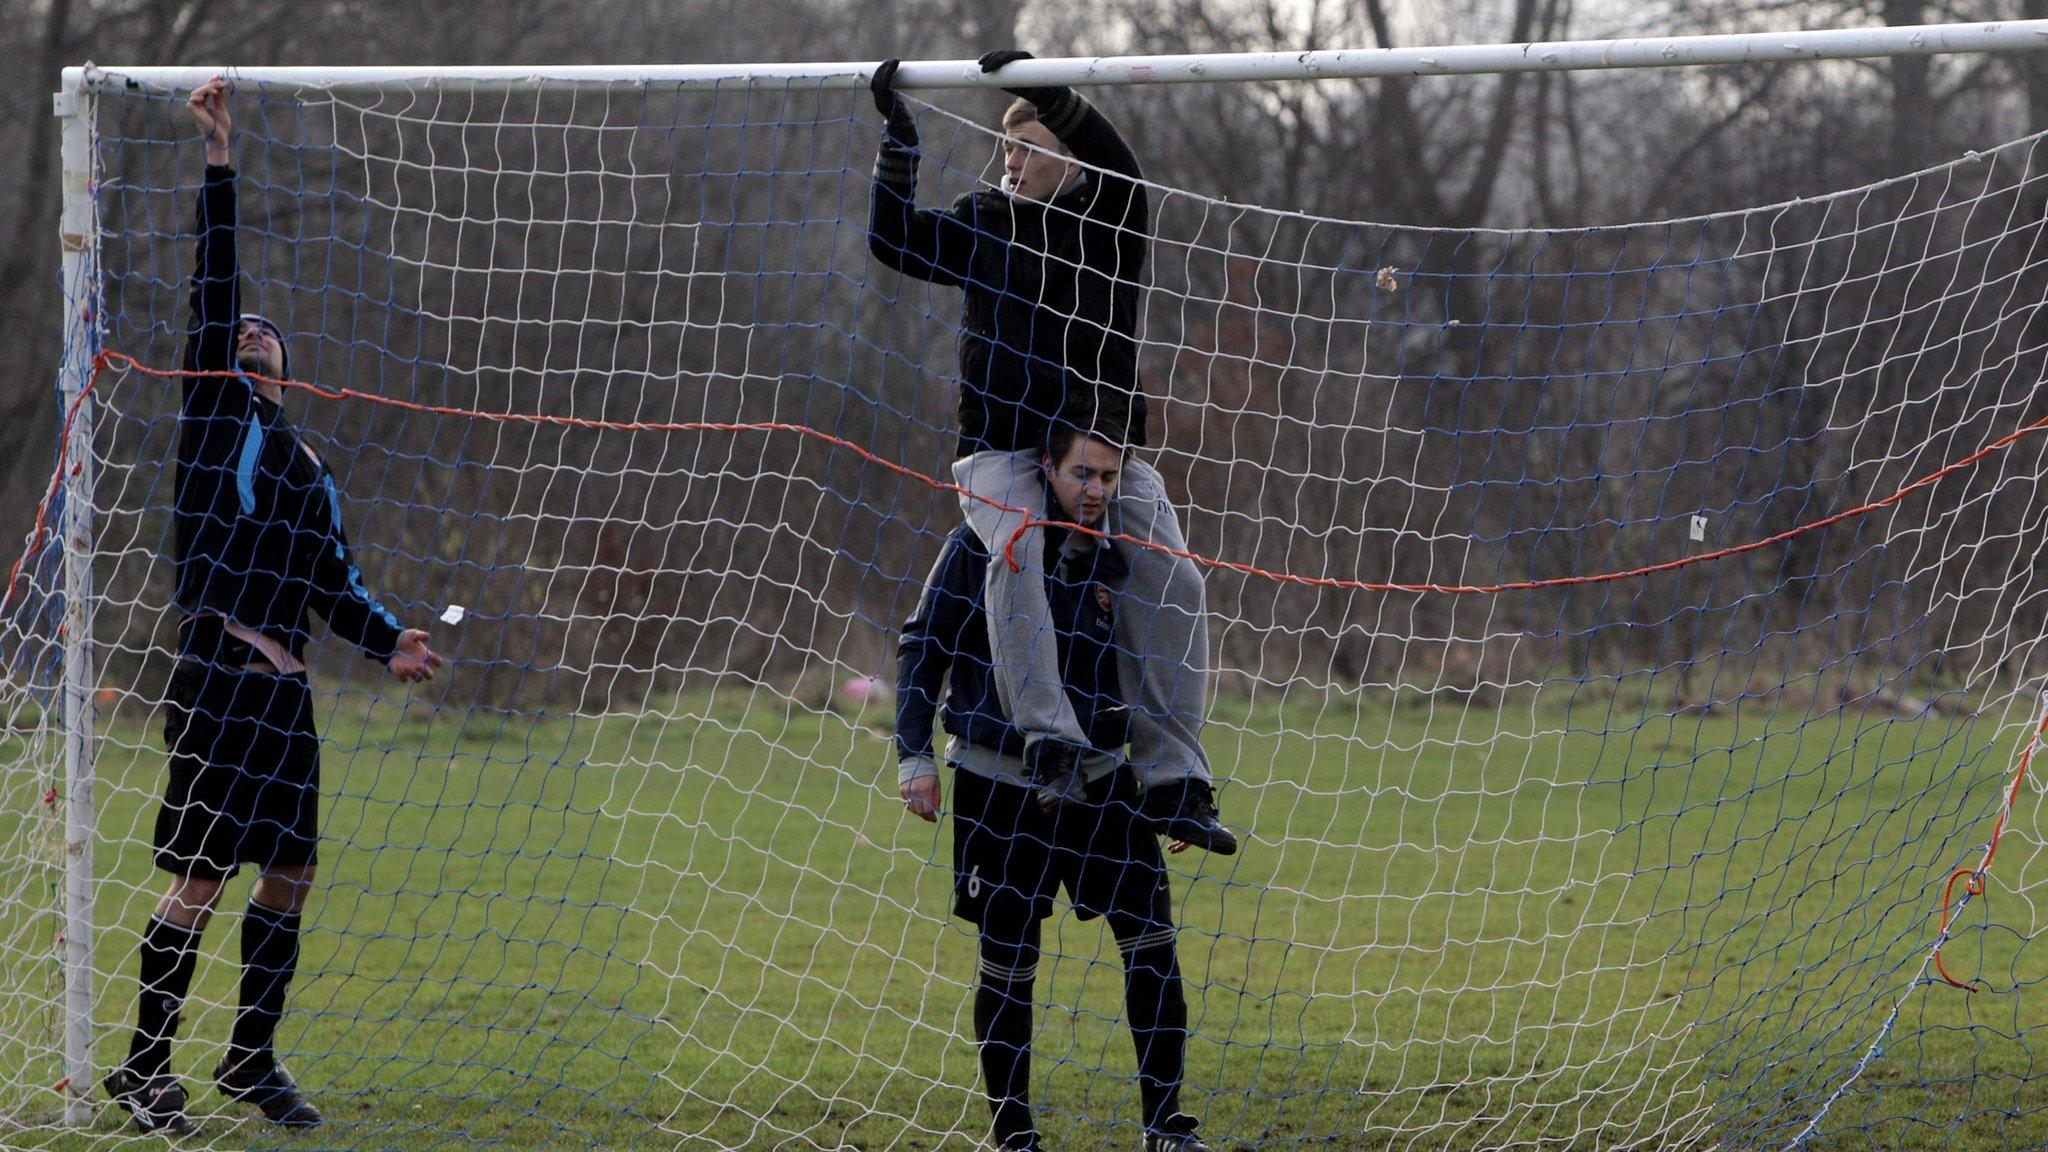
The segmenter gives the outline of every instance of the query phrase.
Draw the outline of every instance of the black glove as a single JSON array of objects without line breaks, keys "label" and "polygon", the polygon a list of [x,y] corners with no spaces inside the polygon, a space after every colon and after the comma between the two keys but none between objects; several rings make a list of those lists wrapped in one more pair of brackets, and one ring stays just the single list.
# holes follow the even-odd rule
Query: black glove
[{"label": "black glove", "polygon": [[[1070,93],[1070,89],[1062,87],[1038,87],[1034,88],[1006,87],[1005,91],[1025,99],[1034,105],[1042,118]],[[1016,49],[1004,49],[987,52],[979,58],[978,65],[983,73],[992,73],[1012,62],[1034,58],[1032,53]]]},{"label": "black glove", "polygon": [[978,59],[978,65],[983,73],[995,72],[1010,63],[1020,60],[1033,59],[1033,53],[1017,49],[1001,49],[985,53]]},{"label": "black glove", "polygon": [[885,119],[885,134],[888,142],[904,150],[915,151],[919,142],[914,118],[902,98],[893,88],[894,77],[900,65],[900,60],[892,58],[881,62],[871,77],[869,85],[876,108]]}]

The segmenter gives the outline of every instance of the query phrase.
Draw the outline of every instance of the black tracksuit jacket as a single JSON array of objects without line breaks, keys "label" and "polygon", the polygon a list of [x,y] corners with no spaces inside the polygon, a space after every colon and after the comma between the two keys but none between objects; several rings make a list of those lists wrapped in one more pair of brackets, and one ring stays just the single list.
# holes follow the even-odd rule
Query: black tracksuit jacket
[{"label": "black tracksuit jacket", "polygon": [[[250,646],[225,633],[223,617],[266,635],[301,659],[309,632],[308,609],[322,615],[331,630],[379,661],[389,661],[401,631],[398,620],[366,591],[344,533],[338,497],[329,468],[307,451],[279,405],[256,394],[252,381],[238,373],[234,349],[240,306],[234,169],[208,165],[199,198],[197,259],[191,286],[191,322],[184,354],[174,511],[175,604],[186,617],[181,630],[182,656],[234,665],[258,658]],[[232,372],[229,376],[196,376],[205,371]]]},{"label": "black tracksuit jacket", "polygon": [[1136,447],[1147,440],[1147,409],[1139,378],[1136,333],[1144,268],[1150,243],[1149,205],[1137,159],[1108,119],[1072,90],[1055,89],[1038,96],[1040,121],[1083,162],[1101,169],[1049,202],[1037,202],[990,189],[966,194],[945,212],[915,206],[917,155],[885,137],[876,164],[871,205],[870,250],[878,260],[908,276],[965,290],[958,348],[960,456],[984,450],[1040,452],[1055,418],[1094,425]]}]

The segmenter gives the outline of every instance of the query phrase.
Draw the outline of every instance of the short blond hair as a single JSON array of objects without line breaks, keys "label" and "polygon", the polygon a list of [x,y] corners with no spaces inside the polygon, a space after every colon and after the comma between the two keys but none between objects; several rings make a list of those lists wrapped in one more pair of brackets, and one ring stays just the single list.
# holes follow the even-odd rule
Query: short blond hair
[{"label": "short blond hair", "polygon": [[1024,97],[1017,97],[1006,109],[1001,120],[1001,125],[1006,133],[1024,124],[1038,121],[1039,117],[1037,106]]}]

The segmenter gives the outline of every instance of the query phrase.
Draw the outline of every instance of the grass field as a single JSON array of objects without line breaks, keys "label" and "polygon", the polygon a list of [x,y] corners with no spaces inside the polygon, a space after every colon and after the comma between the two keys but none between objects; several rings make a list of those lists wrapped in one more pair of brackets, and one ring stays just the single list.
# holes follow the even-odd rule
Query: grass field
[{"label": "grass field", "polygon": [[[1775,710],[1673,719],[1618,700],[1554,694],[1490,709],[1372,700],[1226,709],[1210,732],[1228,819],[1252,836],[1238,858],[1174,857],[1193,1025],[1188,1103],[1225,1147],[1783,1147],[1857,1067],[1889,1012],[1904,1004],[1886,1047],[1830,1111],[1815,1147],[1979,1148],[2048,1144],[2048,1091],[2041,1088],[2044,960],[2022,900],[1969,909],[1948,961],[1992,985],[1978,996],[1912,982],[1923,973],[1942,877],[1980,851],[2013,750],[1988,721]],[[949,834],[901,815],[888,743],[862,720],[790,709],[768,693],[741,689],[635,716],[533,720],[325,696],[324,864],[282,1046],[334,1123],[294,1140],[220,1114],[206,1129],[220,1148],[971,1149],[985,1125],[969,1034],[973,939],[949,914]],[[1135,1148],[1139,1139],[1115,948],[1099,925],[1063,916],[1047,934],[1034,1091],[1053,1148]],[[100,1059],[118,1054],[132,1000],[136,934],[156,893],[146,835],[163,757],[142,708],[115,707],[100,760]],[[58,1069],[42,1032],[0,1038],[0,1075],[41,1088],[0,1109],[0,1144],[64,1150],[114,1147],[123,1116],[104,1108],[91,1132],[56,1132]],[[220,1052],[234,1002],[234,916],[214,926],[176,1064],[196,1089]],[[0,911],[0,939],[43,942],[7,965],[48,966],[50,919],[17,901]],[[8,890],[49,895],[50,869],[7,856]],[[0,812],[0,843],[32,842],[22,811]]]}]

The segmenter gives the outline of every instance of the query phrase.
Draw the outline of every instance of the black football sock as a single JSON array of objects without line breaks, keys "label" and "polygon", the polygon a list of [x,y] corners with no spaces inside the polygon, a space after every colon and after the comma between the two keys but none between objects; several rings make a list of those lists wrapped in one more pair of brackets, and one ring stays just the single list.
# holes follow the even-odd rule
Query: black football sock
[{"label": "black football sock", "polygon": [[1163,1130],[1164,1122],[1179,1111],[1180,1088],[1184,1077],[1187,1011],[1172,927],[1151,927],[1118,942],[1125,958],[1126,1010],[1137,1058],[1143,1123],[1146,1130]]},{"label": "black football sock", "polygon": [[1030,1043],[1033,1020],[1033,987],[1039,952],[1037,926],[1034,922],[1023,943],[998,943],[985,934],[981,938],[979,979],[974,998],[974,1023],[986,1093],[992,1117],[992,1134],[998,1142],[1016,1141],[1034,1131],[1029,1099]]},{"label": "black football sock", "polygon": [[179,1017],[194,975],[201,932],[152,915],[141,940],[140,988],[137,1004],[137,1020],[125,1068],[144,1080],[168,1073],[172,1040],[179,1026]]},{"label": "black football sock", "polygon": [[241,1004],[232,1030],[228,1061],[235,1066],[255,1057],[261,1066],[271,1060],[275,1030],[283,1012],[287,991],[298,964],[301,915],[266,907],[252,900],[244,916],[242,938]]}]

